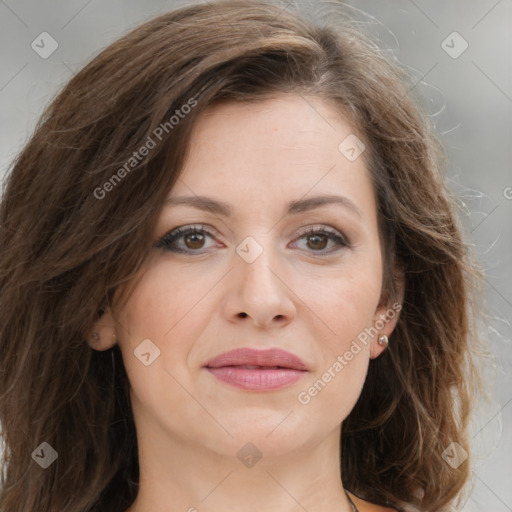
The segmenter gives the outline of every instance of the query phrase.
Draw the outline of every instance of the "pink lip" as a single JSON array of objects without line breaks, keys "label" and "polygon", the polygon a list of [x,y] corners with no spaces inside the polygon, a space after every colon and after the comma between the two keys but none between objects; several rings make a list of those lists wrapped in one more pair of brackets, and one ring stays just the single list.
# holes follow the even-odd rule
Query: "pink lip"
[{"label": "pink lip", "polygon": [[[203,366],[218,379],[226,383],[242,389],[263,391],[278,389],[291,384],[301,378],[307,371],[307,367],[301,359],[294,355],[281,349],[258,350],[246,348],[242,348],[224,353],[214,358]],[[258,366],[262,368],[247,368],[247,366]]]}]

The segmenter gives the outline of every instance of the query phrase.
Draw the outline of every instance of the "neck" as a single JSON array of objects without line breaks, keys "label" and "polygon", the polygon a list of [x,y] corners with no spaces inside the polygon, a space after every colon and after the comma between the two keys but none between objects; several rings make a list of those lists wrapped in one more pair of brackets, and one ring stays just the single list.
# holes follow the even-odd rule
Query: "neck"
[{"label": "neck", "polygon": [[[194,440],[174,438],[154,425],[137,425],[140,475],[140,484],[137,498],[128,512],[207,512],[230,511],[259,512],[263,510],[278,510],[282,512],[319,512],[327,510],[335,512],[353,512],[353,508],[343,488],[340,471],[339,452],[340,427],[332,431],[328,437],[316,443],[312,442],[290,453],[273,454],[265,449],[260,460],[251,466],[250,455],[245,465],[236,455],[237,449],[232,450],[233,455],[222,453],[205,443],[198,443]],[[235,448],[247,445],[245,440],[230,440]]]}]

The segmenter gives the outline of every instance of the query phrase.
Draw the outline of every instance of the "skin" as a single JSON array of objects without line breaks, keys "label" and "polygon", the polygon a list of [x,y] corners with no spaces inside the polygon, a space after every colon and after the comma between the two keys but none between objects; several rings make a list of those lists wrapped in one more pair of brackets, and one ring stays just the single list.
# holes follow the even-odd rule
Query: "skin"
[{"label": "skin", "polygon": [[[129,512],[199,511],[212,512],[277,510],[287,512],[352,511],[343,489],[339,460],[340,425],[356,403],[366,377],[369,361],[384,350],[373,336],[308,404],[299,403],[298,394],[316,382],[351,345],[360,333],[377,322],[393,305],[382,302],[382,253],[379,241],[376,201],[363,155],[351,162],[337,148],[344,138],[355,131],[334,108],[321,100],[289,94],[251,104],[224,103],[209,107],[198,121],[193,132],[190,157],[170,196],[207,196],[230,204],[234,213],[231,219],[186,205],[166,205],[153,232],[155,241],[178,226],[203,225],[214,234],[198,241],[182,236],[174,245],[195,254],[180,254],[156,247],[134,291],[123,307],[107,311],[95,328],[102,338],[92,347],[102,351],[119,342],[131,386],[131,397],[138,438],[141,481],[139,493]],[[242,390],[219,381],[202,366],[212,357],[237,347],[282,348],[300,357],[309,368],[299,381],[283,389],[262,392]],[[345,196],[359,209],[359,215],[343,205],[331,204],[294,215],[285,215],[287,202],[325,194]],[[144,339],[149,339],[160,349],[160,356],[146,367],[133,353]],[[328,237],[309,238],[302,233],[308,228],[330,228],[342,234],[351,245],[342,248]],[[234,250],[249,235],[261,246],[262,253],[249,264]],[[253,467],[243,465],[236,453],[250,441],[263,455]],[[357,499],[359,511],[385,510]],[[390,336],[399,314],[378,332]]]}]

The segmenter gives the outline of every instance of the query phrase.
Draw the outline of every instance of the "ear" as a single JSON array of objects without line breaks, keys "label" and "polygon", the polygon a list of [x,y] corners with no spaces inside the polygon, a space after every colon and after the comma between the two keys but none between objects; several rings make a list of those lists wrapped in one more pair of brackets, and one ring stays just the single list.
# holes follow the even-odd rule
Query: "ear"
[{"label": "ear", "polygon": [[370,358],[375,359],[386,349],[386,345],[379,344],[379,336],[386,335],[389,339],[389,343],[392,343],[392,333],[398,321],[402,307],[405,291],[405,278],[402,271],[395,273],[395,281],[396,295],[391,299],[388,294],[383,293],[375,312],[373,325],[377,333],[373,338],[370,345]]},{"label": "ear", "polygon": [[95,350],[102,351],[110,349],[117,341],[117,337],[115,327],[115,323],[109,308],[102,313],[100,317],[95,323],[88,336],[88,345]]}]

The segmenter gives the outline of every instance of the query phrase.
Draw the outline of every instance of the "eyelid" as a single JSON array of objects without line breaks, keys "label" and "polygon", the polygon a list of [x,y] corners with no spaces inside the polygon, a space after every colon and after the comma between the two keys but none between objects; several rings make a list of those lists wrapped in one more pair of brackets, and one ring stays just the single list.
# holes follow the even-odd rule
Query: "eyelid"
[{"label": "eyelid", "polygon": [[338,255],[343,250],[351,248],[352,244],[342,231],[327,225],[317,225],[315,226],[310,226],[302,230],[294,239],[292,243],[299,241],[308,235],[326,235],[330,241],[334,243],[334,246],[327,250],[313,251],[315,250],[308,250],[302,249],[310,256],[321,258],[326,258]]},{"label": "eyelid", "polygon": [[347,236],[343,232],[336,228],[327,225],[319,224],[317,225],[310,226],[300,231],[296,238],[300,238],[307,234],[321,232],[319,233],[323,233],[339,236],[337,237],[341,238],[346,246],[350,246],[351,244]]},{"label": "eyelid", "polygon": [[[203,232],[212,238],[218,237],[218,232],[214,229],[209,226],[202,224],[184,224],[186,225],[177,226],[166,232],[164,235],[154,242],[154,246],[165,250],[167,246],[171,243],[171,237],[174,241],[180,238],[184,235],[194,231]],[[199,251],[190,251],[190,253],[195,252],[199,254]],[[186,252],[185,250],[180,252]]]}]

